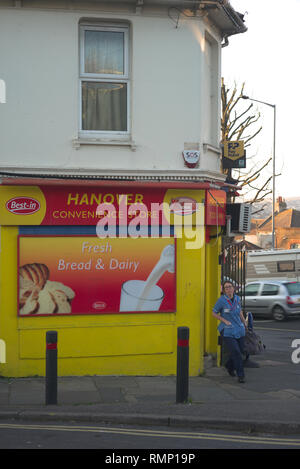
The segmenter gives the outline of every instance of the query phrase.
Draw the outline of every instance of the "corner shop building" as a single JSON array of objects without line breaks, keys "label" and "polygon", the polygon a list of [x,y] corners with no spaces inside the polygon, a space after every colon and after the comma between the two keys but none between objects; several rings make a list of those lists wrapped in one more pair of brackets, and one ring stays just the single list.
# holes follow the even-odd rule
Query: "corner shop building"
[{"label": "corner shop building", "polygon": [[[1,237],[0,332],[2,351],[0,375],[19,377],[45,374],[46,330],[58,331],[58,372],[60,376],[75,375],[170,375],[176,374],[177,330],[180,325],[190,328],[190,375],[195,376],[202,372],[204,355],[217,353],[216,321],[212,318],[211,309],[219,294],[220,274],[219,270],[220,228],[224,223],[225,191],[221,183],[219,189],[211,188],[211,183],[157,183],[109,181],[10,178],[0,186],[1,201],[0,210]],[[137,306],[137,293],[124,290],[124,285],[145,282],[161,258],[163,252],[168,246],[174,253],[173,269],[165,269],[157,281],[159,294]],[[169,207],[176,203],[174,210],[158,212],[159,207]],[[38,267],[43,265],[48,267],[44,278]],[[103,238],[98,237],[105,228],[109,230]],[[116,210],[110,212],[106,205],[112,205]],[[5,364],[3,359],[5,346]]]}]

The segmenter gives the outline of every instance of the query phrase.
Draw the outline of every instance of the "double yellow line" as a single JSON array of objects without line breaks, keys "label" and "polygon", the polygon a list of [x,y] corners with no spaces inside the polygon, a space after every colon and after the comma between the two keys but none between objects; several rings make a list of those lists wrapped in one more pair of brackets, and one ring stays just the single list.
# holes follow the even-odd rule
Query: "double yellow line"
[{"label": "double yellow line", "polygon": [[183,439],[221,441],[235,443],[245,443],[245,445],[262,445],[285,446],[300,446],[300,438],[286,438],[272,437],[244,435],[236,435],[201,432],[190,432],[151,430],[140,429],[120,428],[103,427],[83,426],[47,425],[18,424],[0,423],[0,429],[12,429],[35,430],[55,431],[74,432],[103,433],[111,433],[115,434],[148,437],[178,438]]}]

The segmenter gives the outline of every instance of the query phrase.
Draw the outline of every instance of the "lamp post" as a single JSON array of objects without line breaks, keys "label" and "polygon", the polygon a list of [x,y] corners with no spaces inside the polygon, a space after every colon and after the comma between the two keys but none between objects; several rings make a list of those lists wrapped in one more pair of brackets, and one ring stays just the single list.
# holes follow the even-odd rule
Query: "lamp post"
[{"label": "lamp post", "polygon": [[276,105],[249,97],[244,95],[240,96],[244,99],[249,99],[249,100],[263,104],[273,108],[273,114],[274,118],[273,123],[273,164],[272,183],[273,187],[272,188],[272,249],[276,248],[275,247],[275,163],[276,141]]}]

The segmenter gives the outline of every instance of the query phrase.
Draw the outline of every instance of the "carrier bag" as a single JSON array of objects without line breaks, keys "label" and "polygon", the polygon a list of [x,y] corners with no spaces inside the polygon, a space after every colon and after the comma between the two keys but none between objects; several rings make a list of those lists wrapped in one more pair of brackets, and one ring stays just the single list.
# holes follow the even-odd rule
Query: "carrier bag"
[{"label": "carrier bag", "polygon": [[265,346],[262,341],[261,337],[254,332],[253,330],[249,329],[248,329],[245,336],[244,343],[244,350],[247,355],[256,355],[260,354],[264,352]]}]

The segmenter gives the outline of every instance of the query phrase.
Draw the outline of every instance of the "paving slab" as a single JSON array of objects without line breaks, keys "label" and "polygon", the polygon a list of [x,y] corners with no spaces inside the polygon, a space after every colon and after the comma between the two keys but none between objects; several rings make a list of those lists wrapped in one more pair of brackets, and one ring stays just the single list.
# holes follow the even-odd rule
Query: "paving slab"
[{"label": "paving slab", "polygon": [[64,391],[73,391],[77,390],[91,392],[97,392],[97,387],[92,377],[59,377],[58,380],[58,388],[59,388]]},{"label": "paving slab", "polygon": [[224,389],[220,388],[216,388],[212,386],[196,387],[189,387],[189,393],[190,399],[192,403],[202,402],[219,401],[230,402],[235,398],[231,394]]},{"label": "paving slab", "polygon": [[78,390],[74,391],[70,391],[58,390],[57,401],[60,405],[69,404],[77,405],[82,404],[93,404],[103,402],[98,392],[88,391],[85,390],[81,391]]},{"label": "paving slab", "polygon": [[121,387],[115,387],[117,386],[111,387],[104,386],[99,388],[99,392],[101,397],[101,401],[105,403],[126,402],[125,395]]},{"label": "paving slab", "polygon": [[115,387],[120,388],[134,388],[138,387],[138,383],[136,378],[131,376],[93,376],[93,381],[95,384],[97,388],[109,387],[110,388]]}]

